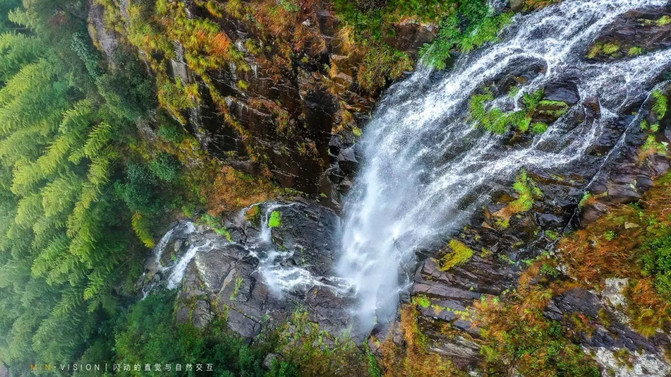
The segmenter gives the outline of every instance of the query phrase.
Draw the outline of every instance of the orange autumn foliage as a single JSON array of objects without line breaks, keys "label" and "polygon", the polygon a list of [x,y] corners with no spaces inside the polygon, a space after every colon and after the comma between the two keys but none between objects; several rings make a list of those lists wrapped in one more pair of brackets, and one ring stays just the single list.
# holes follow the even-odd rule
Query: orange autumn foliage
[{"label": "orange autumn foliage", "polygon": [[259,178],[250,177],[228,166],[224,166],[220,171],[210,186],[203,189],[203,193],[208,199],[208,208],[215,213],[220,213],[229,211],[233,209],[239,209],[255,203],[266,201],[272,197],[277,195],[277,190],[266,180]]},{"label": "orange autumn foliage", "polygon": [[671,200],[671,174],[658,179],[637,205],[620,205],[585,228],[564,239],[560,244],[562,259],[566,266],[568,274],[587,286],[602,285],[606,278],[626,278],[631,279],[624,292],[627,302],[625,310],[630,320],[631,327],[646,337],[652,336],[660,330],[668,331],[671,326],[671,303],[664,299],[656,288],[654,279],[644,268],[644,258],[654,251],[656,246],[651,246],[651,242],[671,237],[671,209],[668,204]]},{"label": "orange autumn foliage", "polygon": [[661,330],[667,333],[671,330],[671,303],[666,300],[662,299],[656,291],[650,278],[646,278],[630,282],[624,293],[628,300],[627,313],[631,321],[631,326],[644,336],[649,337]]},{"label": "orange autumn foliage", "polygon": [[220,31],[211,42],[212,51],[216,54],[221,56],[225,55],[228,51],[230,46],[230,40],[228,36]]},{"label": "orange autumn foliage", "polygon": [[574,341],[570,332],[563,328],[559,322],[548,319],[543,313],[552,298],[574,287],[573,283],[549,278],[542,270],[550,271],[555,268],[553,260],[546,258],[533,263],[521,274],[518,288],[514,292],[497,297],[488,296],[479,301],[474,301],[474,306],[477,310],[477,324],[481,329],[481,352],[484,357],[480,367],[490,375],[511,375],[516,373],[526,376],[538,376],[579,375],[590,376],[598,374],[598,368]]},{"label": "orange autumn foliage", "polygon": [[394,377],[398,376],[411,377],[441,377],[460,376],[465,374],[455,368],[450,360],[428,350],[425,337],[422,333],[417,322],[418,314],[416,305],[408,304],[401,309],[401,320],[397,327],[403,335],[405,346],[400,346],[394,343],[390,336],[381,346],[382,356],[380,363],[385,377]]},{"label": "orange autumn foliage", "polygon": [[639,204],[641,208],[630,205],[620,205],[611,210],[608,214],[600,218],[586,227],[563,239],[559,245],[565,263],[569,266],[571,275],[588,284],[592,284],[609,277],[632,278],[640,278],[644,277],[640,264],[642,253],[641,247],[645,242],[667,233],[671,226],[671,209],[668,205],[671,201],[670,180],[668,176],[658,180],[653,188],[645,194]]}]

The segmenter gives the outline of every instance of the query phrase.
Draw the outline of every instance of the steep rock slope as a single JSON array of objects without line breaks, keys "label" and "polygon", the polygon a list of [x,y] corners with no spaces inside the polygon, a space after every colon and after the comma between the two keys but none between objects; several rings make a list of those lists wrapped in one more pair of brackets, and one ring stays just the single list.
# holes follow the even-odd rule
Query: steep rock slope
[{"label": "steep rock slope", "polygon": [[[590,351],[601,367],[619,376],[640,375],[666,375],[670,370],[666,354],[670,344],[668,308],[653,299],[651,304],[660,319],[646,331],[639,313],[625,308],[636,305],[622,294],[636,285],[625,278],[638,275],[640,261],[635,253],[625,257],[636,244],[621,247],[619,257],[601,259],[589,251],[589,244],[608,242],[594,237],[610,238],[640,226],[632,222],[608,226],[611,221],[600,217],[631,202],[650,203],[645,193],[670,169],[668,152],[670,117],[662,108],[671,94],[668,68],[657,79],[660,84],[652,96],[636,101],[613,120],[600,138],[589,149],[594,156],[606,155],[603,165],[574,165],[563,171],[546,172],[530,170],[518,176],[514,186],[501,186],[483,212],[441,250],[424,261],[415,275],[411,305],[416,306],[419,324],[428,336],[429,348],[463,366],[479,364],[483,358],[507,365],[542,366],[522,373],[539,373],[550,349],[542,344],[554,341],[547,326],[558,323],[568,337]],[[626,13],[605,29],[585,55],[585,59],[613,62],[668,47],[668,9],[642,9]],[[577,125],[589,118],[602,116],[599,104],[588,98],[581,98],[573,83],[569,80],[545,88],[545,99],[583,108],[572,123]],[[536,72],[512,72],[493,83],[494,90],[507,92],[509,83],[535,76]],[[576,241],[568,234],[594,222],[601,224],[593,227],[605,233],[589,233],[588,241]],[[516,358],[533,357],[534,352],[543,354],[540,360],[521,362]],[[653,197],[666,189],[664,183],[653,189]],[[522,199],[527,202],[526,208],[512,210]],[[642,233],[644,239],[657,237],[653,231]],[[537,344],[525,336],[545,338]],[[624,263],[623,269],[614,270],[610,265]],[[540,119],[551,125],[557,117]],[[567,240],[557,243],[561,234],[567,234]],[[639,114],[639,120],[633,123],[633,114]],[[558,360],[569,360],[565,353]],[[611,53],[604,55],[604,45]]]},{"label": "steep rock slope", "polygon": [[156,77],[161,102],[199,141],[201,145],[221,160],[247,173],[266,176],[285,186],[313,195],[331,197],[338,201],[338,191],[345,193],[357,162],[356,155],[350,147],[359,135],[382,89],[392,79],[411,69],[420,47],[435,37],[437,27],[409,17],[392,24],[394,37],[374,42],[374,48],[353,40],[352,29],[335,16],[333,3],[324,1],[305,1],[297,5],[263,1],[248,2],[234,1],[122,1],[106,0],[93,3],[90,14],[93,34],[106,54],[113,54],[116,46],[112,33],[137,47]]}]

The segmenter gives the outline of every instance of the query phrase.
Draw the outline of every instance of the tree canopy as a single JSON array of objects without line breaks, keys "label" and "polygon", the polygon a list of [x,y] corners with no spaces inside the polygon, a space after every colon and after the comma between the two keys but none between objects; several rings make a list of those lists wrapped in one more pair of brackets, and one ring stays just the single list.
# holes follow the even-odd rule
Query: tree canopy
[{"label": "tree canopy", "polygon": [[120,61],[123,70],[111,71],[92,47],[86,31],[84,8],[80,1],[31,0],[27,1],[2,0],[0,4],[0,201],[0,343],[0,361],[13,366],[76,360],[96,336],[98,324],[118,311],[120,297],[126,295],[139,271],[128,273],[143,250],[131,227],[132,215],[117,187],[126,180],[127,151],[137,132],[135,124],[152,105],[153,97],[150,84],[135,60]]}]

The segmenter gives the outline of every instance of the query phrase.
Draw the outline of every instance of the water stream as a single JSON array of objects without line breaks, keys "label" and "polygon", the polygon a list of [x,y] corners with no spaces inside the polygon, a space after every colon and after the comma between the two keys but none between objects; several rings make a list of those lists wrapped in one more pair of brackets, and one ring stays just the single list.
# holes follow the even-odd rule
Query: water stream
[{"label": "water stream", "polygon": [[[671,62],[671,52],[661,51],[608,63],[588,62],[583,57],[601,29],[627,10],[649,6],[663,6],[667,0],[567,0],[562,3],[528,15],[516,15],[511,25],[502,33],[502,42],[460,58],[450,73],[436,79],[436,74],[424,69],[390,88],[378,107],[373,119],[366,127],[362,139],[364,162],[346,203],[341,255],[337,267],[339,274],[351,284],[359,302],[355,309],[359,330],[370,331],[376,323],[391,321],[395,316],[400,294],[410,286],[418,251],[439,247],[451,233],[463,226],[473,213],[487,203],[495,181],[508,181],[523,168],[554,169],[585,161],[598,163],[604,159],[586,154],[588,149],[622,110],[648,96],[652,79]],[[580,102],[529,144],[510,146],[503,143],[505,137],[477,130],[468,116],[469,99],[484,84],[513,69],[540,65],[544,67],[539,74],[521,87],[517,95],[502,94],[492,102],[495,107],[519,110],[522,96],[554,82],[565,82],[571,78],[577,85],[581,101],[596,97],[601,108],[601,116],[578,124],[569,120],[584,106]]]},{"label": "water stream", "polygon": [[[290,245],[280,248],[272,241],[272,230],[269,220],[273,212],[290,209],[295,203],[266,202],[242,209],[232,221],[239,230],[248,222],[244,214],[253,207],[259,206],[260,211],[257,228],[249,229],[244,242],[236,242],[216,233],[209,227],[203,227],[186,220],[178,222],[165,234],[154,248],[152,260],[155,265],[155,270],[164,277],[160,280],[146,284],[143,289],[144,297],[159,284],[170,290],[180,287],[189,265],[199,253],[206,253],[216,249],[221,249],[233,244],[244,249],[249,256],[257,260],[256,271],[260,274],[269,290],[278,298],[287,293],[305,292],[316,286],[323,287],[340,292],[346,291],[346,283],[336,276],[319,276],[309,270],[310,265],[295,265],[291,258],[300,251],[300,245]],[[167,258],[176,241],[178,250]]]}]

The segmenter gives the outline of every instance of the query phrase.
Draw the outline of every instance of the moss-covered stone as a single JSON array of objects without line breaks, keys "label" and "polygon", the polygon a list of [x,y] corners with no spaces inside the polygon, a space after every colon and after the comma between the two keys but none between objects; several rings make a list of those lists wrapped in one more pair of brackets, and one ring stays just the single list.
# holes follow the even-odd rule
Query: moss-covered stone
[{"label": "moss-covered stone", "polygon": [[448,246],[451,251],[446,254],[441,260],[441,264],[440,269],[446,271],[456,266],[464,263],[471,259],[474,253],[474,251],[461,241],[453,239],[449,242]]}]

